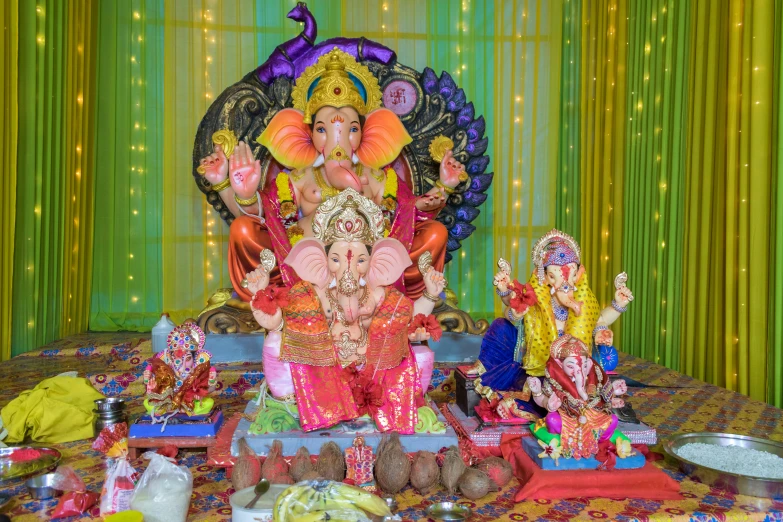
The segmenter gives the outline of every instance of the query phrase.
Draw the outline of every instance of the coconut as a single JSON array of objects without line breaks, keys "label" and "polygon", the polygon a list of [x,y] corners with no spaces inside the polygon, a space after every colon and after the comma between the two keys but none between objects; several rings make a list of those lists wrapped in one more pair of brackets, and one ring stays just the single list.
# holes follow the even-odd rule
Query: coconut
[{"label": "coconut", "polygon": [[314,469],[309,452],[305,447],[300,447],[297,451],[291,462],[290,470],[290,474],[294,481],[296,482],[300,481],[305,473]]},{"label": "coconut", "polygon": [[336,442],[331,441],[322,445],[315,468],[319,476],[329,480],[340,482],[345,478],[346,468],[345,462],[343,454]]},{"label": "coconut", "polygon": [[379,445],[378,452],[375,464],[375,475],[376,481],[381,490],[389,494],[394,494],[400,491],[408,482],[410,476],[411,464],[405,451],[402,446],[398,434],[394,432],[389,436],[385,436]]},{"label": "coconut", "polygon": [[486,495],[489,491],[497,489],[486,473],[474,468],[467,468],[461,477],[458,484],[460,492],[467,498],[471,500],[476,500],[481,498]]},{"label": "coconut", "polygon": [[418,451],[414,457],[410,473],[410,480],[411,484],[420,494],[425,495],[439,482],[440,476],[440,470],[434,453],[427,451]]},{"label": "coconut", "polygon": [[305,481],[314,480],[321,478],[318,472],[314,470],[310,470],[305,473],[301,476],[299,480],[301,481]]},{"label": "coconut", "polygon": [[459,480],[462,475],[465,471],[467,467],[462,459],[460,449],[456,446],[452,446],[446,451],[441,472],[441,482],[447,489],[450,494],[455,494]]},{"label": "coconut", "polygon": [[261,471],[262,477],[267,479],[270,483],[287,484],[293,483],[288,475],[289,467],[282,454],[282,442],[279,440],[274,440],[270,451],[262,466]]},{"label": "coconut", "polygon": [[233,487],[236,491],[253,486],[261,479],[261,465],[255,453],[242,437],[238,442],[239,455],[233,467],[231,479]]},{"label": "coconut", "polygon": [[505,460],[499,457],[492,456],[481,461],[476,467],[480,470],[486,473],[495,485],[500,488],[504,487],[510,481],[513,476],[513,471],[511,465]]}]

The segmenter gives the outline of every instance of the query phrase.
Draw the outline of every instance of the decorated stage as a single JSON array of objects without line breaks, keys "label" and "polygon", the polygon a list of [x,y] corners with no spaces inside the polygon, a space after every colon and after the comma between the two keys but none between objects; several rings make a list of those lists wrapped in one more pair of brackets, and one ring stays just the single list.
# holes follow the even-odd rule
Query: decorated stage
[{"label": "decorated stage", "polygon": [[[441,488],[425,499],[408,486],[398,497],[399,514],[406,521],[426,520],[424,510],[431,502],[456,499],[473,507],[475,521],[600,519],[619,520],[783,520],[783,499],[775,501],[727,493],[689,480],[669,464],[660,461],[655,463],[681,484],[684,501],[645,501],[629,499],[575,499],[555,501],[532,501],[515,504],[512,499],[518,483],[515,479],[500,492],[492,493],[477,503],[449,495]],[[657,428],[659,439],[676,432],[714,431],[743,434],[783,441],[783,411],[724,389],[702,383],[652,363],[631,356],[621,356],[619,372],[629,379],[629,397],[643,421]],[[142,375],[144,362],[151,354],[150,341],[135,334],[85,334],[55,342],[41,349],[0,364],[0,408],[21,392],[34,387],[40,380],[68,371],[75,371],[88,378],[104,395],[129,397],[131,415],[141,414]],[[228,499],[233,492],[224,470],[208,465],[204,452],[186,452],[181,462],[193,472],[194,484],[189,520],[231,521]],[[219,365],[217,403],[229,417],[242,411],[263,377],[261,364]],[[74,467],[90,489],[99,492],[104,477],[104,464],[98,453],[92,450],[88,440],[55,446],[63,452],[63,463]],[[16,497],[3,512],[16,522],[48,519],[57,501],[35,501],[27,494],[21,480],[2,485]],[[436,365],[430,397],[441,403],[454,400],[455,384],[452,366]],[[79,520],[100,520],[96,508]],[[132,464],[140,471],[147,465],[137,458]]]}]

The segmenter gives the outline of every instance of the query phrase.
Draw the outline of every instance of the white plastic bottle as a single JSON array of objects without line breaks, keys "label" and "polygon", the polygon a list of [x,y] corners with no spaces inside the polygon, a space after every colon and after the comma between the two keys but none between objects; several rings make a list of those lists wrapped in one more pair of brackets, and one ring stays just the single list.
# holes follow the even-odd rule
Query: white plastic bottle
[{"label": "white plastic bottle", "polygon": [[177,326],[171,320],[168,313],[163,313],[160,320],[152,329],[152,344],[153,352],[156,353],[160,352],[166,349],[168,334]]}]

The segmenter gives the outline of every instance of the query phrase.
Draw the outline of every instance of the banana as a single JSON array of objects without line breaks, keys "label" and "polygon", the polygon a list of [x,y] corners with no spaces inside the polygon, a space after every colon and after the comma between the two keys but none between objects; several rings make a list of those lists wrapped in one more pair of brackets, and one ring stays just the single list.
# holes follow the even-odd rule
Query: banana
[{"label": "banana", "polygon": [[332,520],[330,519],[326,519],[326,512],[319,510],[317,511],[313,511],[303,515],[295,517],[297,522],[320,522],[326,520]]},{"label": "banana", "polygon": [[293,485],[282,492],[276,501],[273,510],[273,522],[286,522],[289,514],[289,506],[309,487],[305,485]]},{"label": "banana", "polygon": [[342,498],[346,499],[355,504],[365,511],[380,516],[391,515],[388,505],[379,497],[360,488],[344,484],[341,484],[337,489],[339,494]]}]

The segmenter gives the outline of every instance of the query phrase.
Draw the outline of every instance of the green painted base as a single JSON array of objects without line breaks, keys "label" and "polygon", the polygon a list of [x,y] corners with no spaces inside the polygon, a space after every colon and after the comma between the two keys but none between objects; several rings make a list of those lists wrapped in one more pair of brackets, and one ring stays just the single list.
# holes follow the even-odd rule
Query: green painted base
[{"label": "green painted base", "polygon": [[[214,399],[208,397],[201,400],[195,400],[194,405],[193,412],[187,415],[191,416],[208,415],[214,407]],[[155,411],[157,408],[149,403],[149,399],[145,399],[143,403],[145,409],[148,415],[160,415]]]},{"label": "green painted base", "polygon": [[280,433],[295,430],[300,430],[301,427],[297,419],[294,415],[298,415],[298,409],[296,405],[288,405],[288,410],[284,404],[273,401],[268,401],[264,409],[259,411],[254,421],[250,426],[249,433],[255,435]]}]

